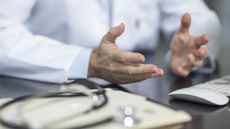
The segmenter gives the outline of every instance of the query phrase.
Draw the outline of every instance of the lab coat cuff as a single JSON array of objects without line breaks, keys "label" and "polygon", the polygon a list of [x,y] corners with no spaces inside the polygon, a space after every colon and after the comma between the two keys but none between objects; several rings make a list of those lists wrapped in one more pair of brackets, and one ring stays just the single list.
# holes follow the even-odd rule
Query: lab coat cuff
[{"label": "lab coat cuff", "polygon": [[83,48],[75,58],[70,69],[68,76],[68,80],[74,80],[78,78],[87,78],[88,70],[89,63],[90,59],[90,56],[92,52],[92,49],[89,49]]}]

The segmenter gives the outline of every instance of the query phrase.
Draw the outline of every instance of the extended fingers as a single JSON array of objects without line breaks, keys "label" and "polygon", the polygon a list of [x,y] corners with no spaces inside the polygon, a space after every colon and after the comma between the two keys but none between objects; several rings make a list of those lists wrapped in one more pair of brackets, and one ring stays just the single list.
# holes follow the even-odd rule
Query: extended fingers
[{"label": "extended fingers", "polygon": [[178,75],[185,77],[188,76],[188,75],[193,68],[201,65],[202,64],[200,58],[198,61],[196,58],[193,54],[189,54],[187,57],[187,62],[180,66],[176,68],[174,72]]},{"label": "extended fingers", "polygon": [[155,77],[163,75],[164,73],[163,69],[158,68],[154,65],[150,64],[133,64],[115,63],[117,64],[110,68],[111,70],[110,69],[111,76],[107,76],[109,81],[116,83],[131,83],[140,81],[153,77]]},{"label": "extended fingers", "polygon": [[193,55],[192,53],[188,54],[187,58],[188,64],[185,65],[192,67],[196,67],[201,65],[204,58],[208,56],[208,52],[206,48],[200,48],[196,50],[193,52]]},{"label": "extended fingers", "polygon": [[207,49],[203,48],[198,49],[195,53],[196,54],[189,54],[187,57],[187,63],[183,64],[182,66],[177,68],[176,71],[176,73],[183,76],[187,76],[194,67],[198,67],[202,65],[203,64],[203,60],[207,55]]},{"label": "extended fingers", "polygon": [[113,73],[114,77],[112,80],[113,82],[120,83],[131,83],[140,81],[153,77],[155,77],[163,75],[164,73],[163,69],[159,68],[158,69],[155,65],[149,64],[129,64],[131,65],[125,64],[120,64],[115,68]]},{"label": "extended fingers", "polygon": [[208,56],[208,52],[207,48],[202,48],[204,47],[200,48],[194,52],[194,55],[198,58],[202,59]]},{"label": "extended fingers", "polygon": [[190,71],[185,69],[182,67],[178,67],[174,72],[178,75],[185,77],[189,75],[188,74],[190,73]]},{"label": "extended fingers", "polygon": [[142,81],[143,80],[153,77],[152,74],[147,73],[145,74],[140,74],[133,76],[128,76],[126,77],[134,82]]},{"label": "extended fingers", "polygon": [[136,62],[144,62],[145,60],[145,59],[144,55],[140,54],[141,53],[126,52],[121,50],[117,50],[114,54],[114,59],[118,61],[123,63]]},{"label": "extended fingers", "polygon": [[130,83],[142,81],[149,78],[158,76],[160,75],[154,75],[150,73],[145,73],[143,74],[130,75],[128,74],[118,74],[116,75],[116,79],[119,79],[114,81],[116,81],[116,82],[125,84],[126,83]]},{"label": "extended fingers", "polygon": [[198,48],[202,45],[203,45],[207,44],[209,39],[207,34],[205,34],[201,36],[196,38],[195,40],[195,44],[197,47]]},{"label": "extended fingers", "polygon": [[117,67],[117,71],[120,73],[131,75],[141,74],[145,74],[148,73],[153,75],[154,76],[158,76],[163,75],[164,71],[163,73],[163,70],[154,65],[150,64],[123,64],[123,66],[119,67]]}]

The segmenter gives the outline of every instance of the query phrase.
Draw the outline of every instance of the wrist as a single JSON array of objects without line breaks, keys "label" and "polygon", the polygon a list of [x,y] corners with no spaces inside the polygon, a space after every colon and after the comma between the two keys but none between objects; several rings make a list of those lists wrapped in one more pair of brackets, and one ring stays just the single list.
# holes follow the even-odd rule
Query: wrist
[{"label": "wrist", "polygon": [[91,52],[90,58],[88,70],[88,77],[96,77],[97,74],[95,73],[97,73],[96,70],[97,72],[96,67],[96,63],[97,53],[97,49],[93,49],[92,54]]}]

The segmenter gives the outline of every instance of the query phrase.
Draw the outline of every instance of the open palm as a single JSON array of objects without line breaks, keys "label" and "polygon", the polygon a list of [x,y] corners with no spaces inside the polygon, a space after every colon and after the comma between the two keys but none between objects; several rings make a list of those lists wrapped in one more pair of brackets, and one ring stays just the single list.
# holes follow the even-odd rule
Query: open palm
[{"label": "open palm", "polygon": [[187,76],[195,66],[196,67],[203,65],[202,64],[203,59],[207,56],[207,49],[203,47],[202,46],[208,43],[208,35],[206,34],[199,36],[192,36],[189,32],[189,28],[191,24],[191,16],[188,14],[184,14],[181,20],[181,25],[179,29],[175,34],[173,37],[171,45],[171,50],[170,48],[171,53],[170,62],[170,66],[173,72],[178,75],[181,76]]}]

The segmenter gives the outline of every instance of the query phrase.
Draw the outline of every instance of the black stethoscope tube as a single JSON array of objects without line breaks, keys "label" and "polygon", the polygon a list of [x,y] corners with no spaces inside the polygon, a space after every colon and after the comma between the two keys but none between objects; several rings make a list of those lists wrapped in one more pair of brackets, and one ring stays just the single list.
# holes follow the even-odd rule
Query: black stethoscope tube
[{"label": "black stethoscope tube", "polygon": [[[26,101],[32,99],[44,98],[61,97],[74,97],[89,96],[82,92],[67,92],[63,91],[65,92],[60,92],[48,93],[39,97],[34,97],[34,95],[30,95],[19,97],[7,102],[0,106],[0,111],[1,111],[14,104],[20,102]],[[73,82],[74,83],[80,84],[84,85],[89,88],[95,88],[98,90],[91,92],[97,95],[102,95],[104,99],[104,101],[99,105],[95,106],[95,105],[93,106],[88,110],[83,113],[87,113],[101,108],[105,106],[108,102],[108,98],[106,94],[106,92],[102,87],[95,83],[91,82],[87,80],[81,79],[79,79]],[[12,129],[29,129],[31,128],[27,126],[29,125],[18,125],[14,123],[6,121],[0,117],[0,123],[5,126]],[[113,120],[113,116],[106,118],[98,122],[92,123],[90,124],[77,127],[69,128],[70,129],[78,129],[87,128],[98,125],[102,124],[107,123]]]}]

